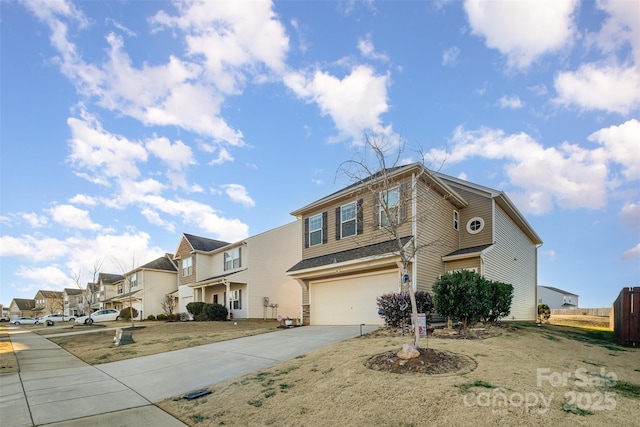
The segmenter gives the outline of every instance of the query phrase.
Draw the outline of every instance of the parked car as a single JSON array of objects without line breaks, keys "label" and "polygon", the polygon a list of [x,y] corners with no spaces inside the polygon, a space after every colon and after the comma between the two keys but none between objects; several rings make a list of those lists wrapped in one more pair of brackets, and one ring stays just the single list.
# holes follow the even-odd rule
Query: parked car
[{"label": "parked car", "polygon": [[91,314],[91,316],[82,316],[75,319],[75,324],[85,324],[90,325],[95,322],[115,321],[119,319],[119,311],[114,309],[102,309],[104,310],[99,310]]},{"label": "parked car", "polygon": [[39,324],[39,320],[37,318],[27,317],[17,317],[13,319],[12,318],[11,323],[15,325],[28,324]]},{"label": "parked car", "polygon": [[61,314],[48,314],[38,319],[40,323],[45,323],[48,321],[58,322],[71,321],[75,321],[75,316],[68,316]]}]

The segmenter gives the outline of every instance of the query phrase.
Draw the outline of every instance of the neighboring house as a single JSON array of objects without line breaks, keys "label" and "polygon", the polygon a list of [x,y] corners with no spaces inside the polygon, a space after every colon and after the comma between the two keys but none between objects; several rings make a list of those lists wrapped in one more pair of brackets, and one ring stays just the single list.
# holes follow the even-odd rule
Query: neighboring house
[{"label": "neighboring house", "polygon": [[59,314],[63,313],[64,307],[64,295],[62,291],[39,290],[34,297],[35,303],[34,312],[34,316],[39,317],[49,314]]},{"label": "neighboring house", "polygon": [[[463,269],[474,270],[488,279],[511,283],[514,287],[514,296],[509,319],[536,320],[537,248],[543,242],[504,193],[462,180],[426,170],[422,164],[418,163],[386,170],[390,184],[383,197],[395,204],[394,209],[400,221],[397,236],[403,245],[409,244],[413,238],[420,248],[408,266],[413,289],[432,292],[432,286],[441,274]],[[293,212],[303,226],[302,260],[287,271],[301,285],[303,320],[305,324],[328,325],[382,324],[383,320],[378,316],[376,297],[399,291],[402,266],[397,243],[381,224],[389,223],[380,203],[382,196],[379,175],[370,177]]]},{"label": "neighboring house", "polygon": [[64,309],[63,313],[67,316],[72,316],[76,317],[84,314],[84,307],[83,302],[84,296],[84,292],[82,289],[74,288],[65,288],[63,291],[64,305]]},{"label": "neighboring house", "polygon": [[34,299],[16,299],[14,298],[11,303],[9,307],[9,318],[12,319],[18,317],[33,317],[35,312],[34,311],[36,305]]},{"label": "neighboring house", "polygon": [[165,254],[165,255],[130,271],[123,275],[121,280],[115,281],[116,294],[104,303],[108,306],[120,310],[131,306],[138,311],[137,319],[143,319],[152,314],[156,316],[164,312],[162,304],[167,296],[177,290],[177,267],[173,260],[173,254]]},{"label": "neighboring house", "polygon": [[225,306],[233,318],[271,319],[280,315],[284,317],[300,318],[301,290],[296,281],[286,275],[287,268],[301,259],[300,234],[300,224],[296,221],[234,243],[229,243],[188,234],[184,234],[177,248],[175,258],[179,264],[179,312],[186,312],[186,305],[190,302],[218,303]]},{"label": "neighboring house", "polygon": [[[111,299],[117,296],[119,287],[124,288],[124,276],[120,274],[99,273],[98,278],[100,309],[115,309],[114,304]],[[120,290],[120,294],[124,292]]]},{"label": "neighboring house", "polygon": [[578,308],[578,301],[579,295],[553,287],[539,285],[537,289],[538,304],[547,304],[550,309],[557,309]]}]

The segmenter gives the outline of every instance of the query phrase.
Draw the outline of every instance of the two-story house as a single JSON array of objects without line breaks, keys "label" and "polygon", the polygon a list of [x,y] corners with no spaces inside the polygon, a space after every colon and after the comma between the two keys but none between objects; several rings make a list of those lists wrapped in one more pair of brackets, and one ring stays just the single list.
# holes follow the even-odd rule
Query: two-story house
[{"label": "two-story house", "polygon": [[17,317],[31,317],[35,316],[34,312],[35,306],[35,299],[28,299],[14,298],[11,302],[9,306],[9,312],[8,314],[10,319],[13,319]]},{"label": "two-story house", "polygon": [[35,306],[33,310],[35,316],[40,317],[49,314],[59,314],[63,313],[64,307],[64,296],[62,291],[39,290],[34,297],[35,302]]},{"label": "two-story house", "polygon": [[84,307],[83,303],[84,299],[84,290],[77,288],[64,288],[63,291],[64,305],[64,309],[63,313],[67,316],[72,317],[76,317],[80,316],[84,314]]},{"label": "two-story house", "polygon": [[578,303],[579,295],[560,289],[553,287],[539,285],[537,289],[538,297],[538,304],[547,304],[550,309],[565,309],[578,308]]},{"label": "two-story house", "polygon": [[118,295],[124,293],[124,276],[121,274],[99,273],[98,278],[98,288],[100,305],[100,309],[116,309],[115,305],[112,299]]},{"label": "two-story house", "polygon": [[165,254],[165,255],[134,269],[122,275],[101,275],[101,283],[104,287],[105,296],[115,292],[112,296],[104,301],[104,308],[112,308],[121,310],[130,306],[138,311],[138,319],[143,319],[150,315],[156,316],[164,313],[162,305],[165,300],[166,296],[177,290],[177,267],[173,259],[173,254]]},{"label": "two-story house", "polygon": [[286,275],[287,268],[301,259],[300,234],[300,226],[297,221],[233,243],[229,243],[184,233],[177,248],[175,257],[179,264],[179,307],[181,312],[186,312],[186,305],[190,302],[217,303],[226,306],[233,318],[249,318],[260,319],[275,318],[279,315],[285,317],[300,318],[301,290],[296,281]]},{"label": "two-story house", "polygon": [[[408,274],[414,290],[432,291],[432,286],[441,274],[463,269],[474,270],[488,279],[511,283],[514,287],[514,296],[509,319],[534,320],[536,316],[537,248],[543,242],[504,193],[428,170],[420,162],[386,170],[292,212],[300,221],[302,229],[302,260],[291,267],[287,273],[301,285],[303,320],[305,324],[320,325],[383,324],[377,312],[377,296],[400,291],[401,275]],[[406,271],[399,253],[400,246],[416,248]],[[388,215],[394,215],[395,221],[390,221]]]}]

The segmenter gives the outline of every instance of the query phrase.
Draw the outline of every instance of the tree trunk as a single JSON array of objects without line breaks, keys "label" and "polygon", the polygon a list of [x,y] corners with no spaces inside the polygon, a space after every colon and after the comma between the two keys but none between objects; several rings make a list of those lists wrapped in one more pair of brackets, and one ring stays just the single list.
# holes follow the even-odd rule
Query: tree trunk
[{"label": "tree trunk", "polygon": [[412,309],[412,315],[414,330],[414,346],[416,349],[420,348],[420,335],[419,331],[418,318],[417,305],[414,290],[412,285],[410,282],[409,287],[409,293]]}]

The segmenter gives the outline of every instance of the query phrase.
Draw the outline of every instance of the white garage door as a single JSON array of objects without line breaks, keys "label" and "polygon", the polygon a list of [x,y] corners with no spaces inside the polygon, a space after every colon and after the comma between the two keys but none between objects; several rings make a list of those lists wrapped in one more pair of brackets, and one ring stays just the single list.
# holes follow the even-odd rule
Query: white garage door
[{"label": "white garage door", "polygon": [[384,322],[377,313],[377,305],[376,298],[384,294],[398,292],[398,271],[393,271],[370,275],[344,279],[310,282],[310,299],[311,311],[310,315],[311,325],[340,325],[383,324]]}]

